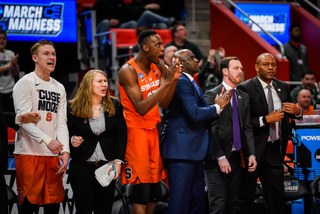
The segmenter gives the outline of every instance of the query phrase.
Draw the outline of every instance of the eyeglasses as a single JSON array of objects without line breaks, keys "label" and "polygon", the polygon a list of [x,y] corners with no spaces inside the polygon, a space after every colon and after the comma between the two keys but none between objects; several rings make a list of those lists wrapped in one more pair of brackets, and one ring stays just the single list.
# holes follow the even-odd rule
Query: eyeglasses
[{"label": "eyeglasses", "polygon": [[186,29],[184,28],[179,28],[181,29],[177,29],[176,32],[182,31],[186,31]]}]

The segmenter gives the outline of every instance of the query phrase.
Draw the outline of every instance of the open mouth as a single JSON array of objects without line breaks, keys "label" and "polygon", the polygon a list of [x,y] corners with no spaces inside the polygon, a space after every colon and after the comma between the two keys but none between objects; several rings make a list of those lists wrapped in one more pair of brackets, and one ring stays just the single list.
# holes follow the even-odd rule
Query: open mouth
[{"label": "open mouth", "polygon": [[49,63],[46,64],[48,65],[54,65],[54,63],[53,62],[49,62]]}]

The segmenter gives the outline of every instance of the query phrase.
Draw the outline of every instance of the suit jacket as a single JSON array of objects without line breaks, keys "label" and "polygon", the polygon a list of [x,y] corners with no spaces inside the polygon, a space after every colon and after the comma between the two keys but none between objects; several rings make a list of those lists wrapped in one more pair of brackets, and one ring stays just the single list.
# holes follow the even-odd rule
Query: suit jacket
[{"label": "suit jacket", "polygon": [[13,129],[17,130],[18,128],[17,124],[16,126],[15,123],[15,113],[3,112],[2,97],[0,92],[0,167],[2,167],[2,170],[5,171],[7,170],[8,162],[8,146],[7,127],[15,128]]},{"label": "suit jacket", "polygon": [[[230,102],[224,108],[224,110],[220,113],[220,117],[212,123],[211,127],[213,144],[213,154],[212,159],[214,160],[205,161],[205,167],[207,168],[213,165],[213,164],[217,165],[218,164],[216,159],[222,156],[226,156],[229,161],[233,144],[233,109]],[[239,121],[240,129],[242,150],[245,158],[251,155],[255,155],[255,151],[253,135],[251,120],[250,115],[250,99],[248,95],[241,90],[237,90],[237,101],[239,117]],[[210,90],[205,93],[205,97],[209,105],[214,104],[216,95],[220,93],[224,85],[220,84],[220,85]]]},{"label": "suit jacket", "polygon": [[207,106],[207,104],[202,93],[199,95],[196,88],[187,76],[183,73],[177,84],[175,92],[171,102],[166,109],[166,118],[165,127],[160,137],[160,146],[163,159],[175,159],[194,160],[198,161],[204,159],[208,151],[212,151],[212,143],[210,139],[210,125],[213,119],[217,117],[216,107],[212,106]]},{"label": "suit jacket", "polygon": [[89,122],[89,118],[83,118],[77,117],[73,115],[68,110],[68,123],[67,121],[70,136],[81,136],[84,140],[82,144],[78,147],[73,147],[70,139],[70,155],[73,160],[86,161],[93,153],[95,149],[98,142],[99,142],[104,155],[108,161],[116,159],[124,160],[124,157],[127,140],[127,129],[125,121],[123,115],[122,107],[119,101],[114,99],[113,103],[115,107],[115,115],[109,118],[109,113],[107,112],[104,113],[105,117],[105,122],[106,130],[98,136],[92,132]]},{"label": "suit jacket", "polygon": [[[236,88],[242,90],[248,94],[250,98],[251,112],[251,118],[253,129],[255,144],[257,162],[263,154],[269,135],[269,123],[264,126],[260,127],[259,117],[268,115],[268,107],[267,102],[264,91],[258,77],[253,78],[248,80],[241,84]],[[291,114],[285,113],[283,118],[280,122],[281,130],[282,151],[281,151],[283,158],[286,151],[288,138],[292,131],[291,127],[289,123],[289,118],[297,118],[296,116]],[[280,98],[281,102],[292,102],[289,89],[287,84],[277,79],[273,79],[273,85]]]}]

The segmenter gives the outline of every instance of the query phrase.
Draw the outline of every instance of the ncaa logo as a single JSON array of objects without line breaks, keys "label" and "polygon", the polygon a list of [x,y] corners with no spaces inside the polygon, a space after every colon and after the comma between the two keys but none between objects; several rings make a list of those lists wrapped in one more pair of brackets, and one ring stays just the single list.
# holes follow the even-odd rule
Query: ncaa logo
[{"label": "ncaa logo", "polygon": [[145,76],[141,73],[139,73],[139,78],[143,79],[144,77]]},{"label": "ncaa logo", "polygon": [[320,149],[316,150],[316,151],[314,155],[315,159],[319,162],[320,162]]}]

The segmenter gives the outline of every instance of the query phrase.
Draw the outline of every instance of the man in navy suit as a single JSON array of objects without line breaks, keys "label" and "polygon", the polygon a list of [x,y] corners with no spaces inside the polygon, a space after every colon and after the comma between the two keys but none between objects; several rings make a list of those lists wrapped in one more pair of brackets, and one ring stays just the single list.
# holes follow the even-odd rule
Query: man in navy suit
[{"label": "man in navy suit", "polygon": [[211,160],[205,161],[206,184],[208,188],[210,214],[235,214],[237,206],[238,192],[241,181],[241,152],[243,152],[243,158],[248,166],[248,171],[253,172],[257,165],[255,158],[255,151],[252,127],[250,115],[250,100],[249,95],[235,88],[241,81],[243,67],[238,57],[224,57],[220,63],[220,70],[223,74],[223,82],[218,86],[206,92],[205,97],[209,105],[214,103],[215,96],[220,93],[223,88],[226,90],[233,90],[233,96],[229,104],[225,106],[224,110],[220,115],[219,119],[215,120],[212,124],[211,128],[212,132],[213,150],[213,155]]},{"label": "man in navy suit", "polygon": [[187,213],[202,214],[205,210],[204,168],[203,161],[206,156],[211,157],[212,145],[210,130],[210,125],[213,120],[217,118],[222,109],[228,104],[232,95],[231,90],[224,94],[224,88],[216,99],[214,105],[208,106],[201,90],[192,77],[198,70],[198,61],[190,50],[185,49],[177,52],[172,57],[178,58],[182,65],[182,75],[177,84],[173,99],[166,110],[167,115],[164,130],[160,137],[160,147],[165,165],[168,169],[170,196],[168,214]]}]

